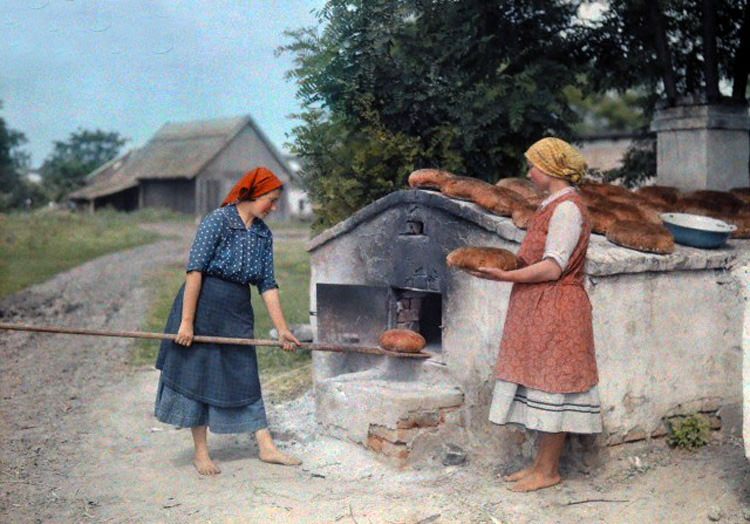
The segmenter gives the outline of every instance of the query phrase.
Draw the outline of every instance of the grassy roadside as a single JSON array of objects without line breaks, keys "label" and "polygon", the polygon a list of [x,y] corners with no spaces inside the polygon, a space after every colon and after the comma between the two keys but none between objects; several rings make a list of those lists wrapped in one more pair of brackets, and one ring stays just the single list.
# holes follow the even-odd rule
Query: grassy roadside
[{"label": "grassy roadside", "polygon": [[44,210],[28,213],[0,214],[0,299],[33,284],[41,282],[60,272],[102,255],[126,249],[154,241],[159,235],[138,228],[139,223],[157,220],[178,219],[176,215],[162,211],[146,210],[128,214],[105,210],[92,215],[59,210]]},{"label": "grassy roadside", "polygon": [[[305,323],[309,322],[309,257],[304,247],[309,230],[306,224],[293,223],[279,224],[269,223],[274,235],[274,262],[276,279],[280,287],[280,298],[285,317],[289,324]],[[275,347],[258,347],[259,368],[266,393],[273,397],[289,398],[306,389],[310,383],[310,354],[306,351],[287,353]],[[178,264],[163,268],[145,277],[146,286],[152,293],[151,304],[143,330],[159,332],[163,330],[174,296],[184,280],[184,264]],[[273,326],[262,300],[256,288],[252,287],[252,302],[255,314],[255,337],[260,338],[269,338],[268,333]],[[139,340],[134,346],[131,362],[135,365],[152,365],[158,351],[158,342],[149,340]]]}]

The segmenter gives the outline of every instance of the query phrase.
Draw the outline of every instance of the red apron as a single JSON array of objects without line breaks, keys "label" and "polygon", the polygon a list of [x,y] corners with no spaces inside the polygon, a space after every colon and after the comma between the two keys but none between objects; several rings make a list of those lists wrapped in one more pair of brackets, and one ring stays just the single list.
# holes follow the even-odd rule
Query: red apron
[{"label": "red apron", "polygon": [[559,280],[534,284],[515,283],[512,288],[499,354],[495,367],[496,378],[552,393],[569,393],[586,391],[599,382],[595,358],[591,306],[583,284],[585,259],[591,228],[586,209],[575,192],[565,194],[538,211],[529,225],[526,236],[517,254],[523,267],[542,260],[549,223],[556,207],[562,202],[571,201],[579,208],[583,218],[581,235],[568,263]]}]

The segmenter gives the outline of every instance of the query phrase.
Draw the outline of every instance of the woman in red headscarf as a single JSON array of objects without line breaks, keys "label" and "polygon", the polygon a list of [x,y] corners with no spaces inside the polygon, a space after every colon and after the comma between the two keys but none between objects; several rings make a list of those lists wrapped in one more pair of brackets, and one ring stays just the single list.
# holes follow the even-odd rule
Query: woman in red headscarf
[{"label": "woman in red headscarf", "polygon": [[260,460],[294,466],[301,463],[297,458],[284,454],[275,447],[268,430],[258,374],[255,348],[251,346],[193,343],[194,334],[244,338],[253,338],[254,319],[249,284],[257,286],[285,351],[293,350],[299,342],[288,329],[281,307],[273,267],[272,233],[262,219],[275,209],[283,187],[278,178],[266,168],[256,168],[242,177],[229,193],[219,208],[208,214],[200,224],[189,255],[186,280],[175,298],[165,329],[165,333],[177,333],[176,340],[162,340],[156,366],[161,372],[155,406],[155,415],[160,421],[178,426],[191,428],[195,450],[194,465],[200,474],[211,475],[221,472],[211,459],[207,447],[207,428],[216,433],[253,432],[257,438]]}]

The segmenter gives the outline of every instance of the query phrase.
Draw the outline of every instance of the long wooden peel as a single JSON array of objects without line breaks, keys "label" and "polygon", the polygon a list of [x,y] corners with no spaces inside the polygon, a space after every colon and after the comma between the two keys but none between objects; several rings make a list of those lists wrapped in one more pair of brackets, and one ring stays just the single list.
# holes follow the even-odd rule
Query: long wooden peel
[{"label": "long wooden peel", "polygon": [[[131,331],[121,331],[68,328],[52,326],[36,326],[24,324],[0,323],[0,329],[22,331],[83,335],[151,339],[165,339],[174,340],[177,334]],[[406,358],[429,358],[430,354],[422,353],[405,353],[388,350],[380,347],[370,346],[345,346],[330,344],[301,343],[297,348],[314,351],[324,351],[346,353],[359,353]],[[201,342],[223,344],[270,346],[282,347],[280,341],[261,339],[222,337],[197,335],[193,337],[193,342]]]}]

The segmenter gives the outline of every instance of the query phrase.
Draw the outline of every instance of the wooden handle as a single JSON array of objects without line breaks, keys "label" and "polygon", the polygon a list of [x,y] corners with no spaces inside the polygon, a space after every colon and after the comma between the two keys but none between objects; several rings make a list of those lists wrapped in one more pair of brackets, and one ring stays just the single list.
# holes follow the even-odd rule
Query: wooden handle
[{"label": "wooden handle", "polygon": [[[151,339],[165,339],[174,340],[177,334],[131,331],[120,331],[57,327],[53,326],[35,326],[24,324],[0,323],[0,329],[22,331],[83,335]],[[392,356],[406,358],[429,358],[430,354],[422,353],[403,353],[387,350],[379,347],[363,346],[345,346],[329,344],[300,343],[299,349],[314,351],[322,351],[348,353],[359,353]],[[197,335],[193,337],[193,342],[262,346],[272,346],[281,347],[282,343],[276,340],[245,338],[239,338]]]}]

